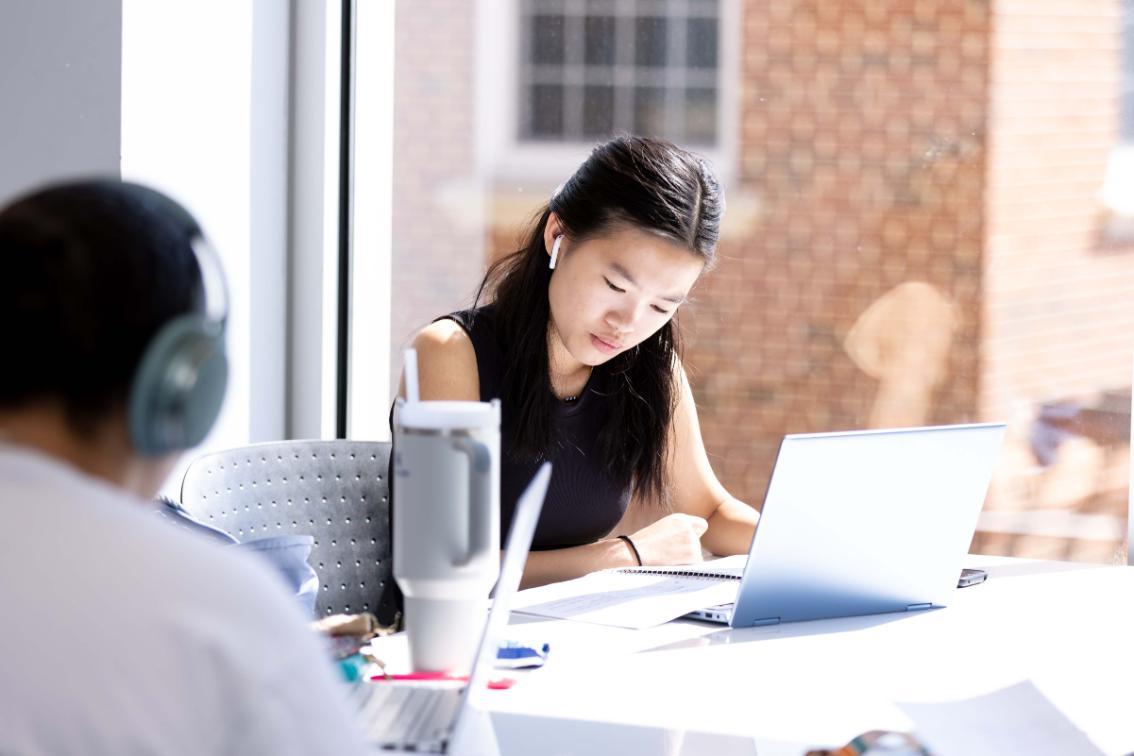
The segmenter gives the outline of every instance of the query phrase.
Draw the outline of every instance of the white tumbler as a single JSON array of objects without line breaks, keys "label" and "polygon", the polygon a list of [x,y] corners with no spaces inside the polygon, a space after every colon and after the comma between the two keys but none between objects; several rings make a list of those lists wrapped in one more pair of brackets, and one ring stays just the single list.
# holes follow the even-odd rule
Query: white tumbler
[{"label": "white tumbler", "polygon": [[500,402],[398,401],[394,423],[393,574],[405,597],[405,624],[414,670],[467,675],[486,620],[487,600],[499,574],[499,521]]}]

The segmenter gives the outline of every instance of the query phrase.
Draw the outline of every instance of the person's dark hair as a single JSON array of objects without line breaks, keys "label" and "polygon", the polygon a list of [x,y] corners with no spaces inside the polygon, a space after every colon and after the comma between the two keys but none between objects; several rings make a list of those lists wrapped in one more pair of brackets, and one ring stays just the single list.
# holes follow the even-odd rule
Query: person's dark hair
[{"label": "person's dark hair", "polygon": [[[662,140],[622,136],[599,146],[538,214],[521,248],[492,266],[481,285],[495,305],[501,333],[513,356],[505,370],[502,391],[503,422],[515,440],[511,453],[540,459],[555,449],[551,420],[554,399],[550,383],[547,342],[549,316],[548,287],[551,276],[543,234],[551,212],[558,216],[570,240],[576,244],[624,225],[656,233],[685,247],[711,267],[714,260],[724,202],[721,188],[705,160]],[[664,482],[665,455],[677,393],[674,359],[679,352],[678,331],[671,321],[654,335],[597,369],[608,374],[612,408],[598,443],[609,475],[620,485],[631,483],[639,496],[662,505],[666,500]]]},{"label": "person's dark hair", "polygon": [[151,189],[115,180],[90,180],[51,186],[19,198],[0,211],[0,320],[6,324],[5,369],[0,371],[0,408],[12,409],[42,400],[61,400],[71,427],[79,433],[87,433],[110,412],[125,407],[131,383],[147,344],[160,328],[175,317],[204,308],[202,276],[190,242],[200,231],[191,217],[173,201]]}]

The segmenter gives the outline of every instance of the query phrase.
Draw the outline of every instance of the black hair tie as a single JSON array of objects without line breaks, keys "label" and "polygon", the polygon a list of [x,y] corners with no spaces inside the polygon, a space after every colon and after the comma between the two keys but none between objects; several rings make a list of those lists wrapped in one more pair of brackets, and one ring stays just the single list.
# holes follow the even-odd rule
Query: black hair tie
[{"label": "black hair tie", "polygon": [[633,554],[639,566],[643,566],[643,562],[639,552],[632,540],[626,535],[620,535],[616,537],[625,542]]}]

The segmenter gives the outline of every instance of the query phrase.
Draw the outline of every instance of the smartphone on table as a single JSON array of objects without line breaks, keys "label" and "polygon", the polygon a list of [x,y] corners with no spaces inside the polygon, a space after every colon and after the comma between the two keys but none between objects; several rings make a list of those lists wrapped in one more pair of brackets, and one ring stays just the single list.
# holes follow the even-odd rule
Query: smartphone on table
[{"label": "smartphone on table", "polygon": [[986,581],[987,575],[985,570],[965,568],[963,569],[956,587],[961,588],[977,584]]}]

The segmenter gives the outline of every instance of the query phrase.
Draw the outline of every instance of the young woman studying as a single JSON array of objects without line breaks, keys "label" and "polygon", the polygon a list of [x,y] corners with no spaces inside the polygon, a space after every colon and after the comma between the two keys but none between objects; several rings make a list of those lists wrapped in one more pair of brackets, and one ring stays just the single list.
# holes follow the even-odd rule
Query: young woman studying
[{"label": "young woman studying", "polygon": [[[748,550],[758,515],[754,509],[730,496],[712,472],[701,437],[694,401],[680,358],[674,317],[714,258],[724,201],[718,183],[705,161],[665,141],[621,136],[598,147],[542,210],[522,248],[491,267],[480,290],[488,303],[438,319],[415,336],[422,400],[502,400],[501,533],[507,533],[518,496],[543,459],[554,461],[554,473],[524,575],[524,587],[573,578],[600,569],[619,566],[691,563],[702,560],[702,547],[719,556]],[[655,515],[655,522],[629,533],[619,528],[635,515]]]}]

